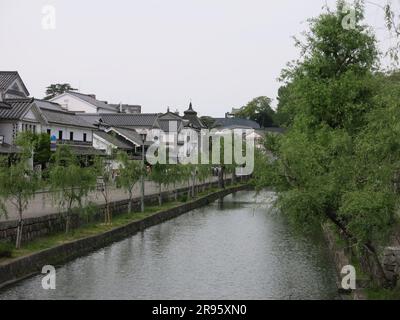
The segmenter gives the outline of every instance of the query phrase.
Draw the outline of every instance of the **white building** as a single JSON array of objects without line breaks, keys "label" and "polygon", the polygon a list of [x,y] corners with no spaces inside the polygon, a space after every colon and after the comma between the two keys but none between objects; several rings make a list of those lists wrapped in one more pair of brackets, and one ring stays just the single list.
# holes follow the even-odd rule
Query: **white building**
[{"label": "white building", "polygon": [[110,104],[107,102],[98,100],[94,94],[85,94],[74,91],[69,91],[57,96],[50,100],[52,102],[58,103],[64,110],[72,112],[81,113],[87,113],[91,114],[96,113],[141,113],[141,106],[137,105],[117,104]]}]

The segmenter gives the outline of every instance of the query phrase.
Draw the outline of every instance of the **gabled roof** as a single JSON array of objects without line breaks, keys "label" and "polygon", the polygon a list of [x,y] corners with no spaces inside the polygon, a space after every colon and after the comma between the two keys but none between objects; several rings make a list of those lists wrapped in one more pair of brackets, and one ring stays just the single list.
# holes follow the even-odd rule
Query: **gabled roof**
[{"label": "gabled roof", "polygon": [[14,82],[14,81],[18,79],[22,85],[23,89],[25,92],[26,96],[29,96],[29,92],[26,87],[22,80],[17,71],[0,71],[0,90],[5,90],[9,88]]},{"label": "gabled roof", "polygon": [[38,99],[34,99],[35,104],[41,109],[44,109],[58,111],[66,111],[57,103],[46,100]]},{"label": "gabled roof", "polygon": [[67,91],[63,94],[57,96],[50,100],[52,101],[59,98],[61,96],[67,94],[69,94],[78,98],[98,108],[111,111],[116,112],[118,111],[115,106],[111,105],[109,105],[106,103],[102,101],[95,99],[93,96],[73,91]]},{"label": "gabled roof", "polygon": [[260,129],[260,125],[256,122],[251,120],[246,119],[234,118],[214,118],[215,122],[215,127],[230,128],[245,128],[256,129]]},{"label": "gabled roof", "polygon": [[20,98],[16,99],[7,99],[3,102],[9,106],[6,106],[0,107],[0,119],[14,120],[18,120],[22,118],[29,110],[34,104],[34,99],[30,98]]},{"label": "gabled roof", "polygon": [[96,126],[98,125],[101,118],[100,114],[98,113],[75,113],[77,117],[79,117],[85,121],[91,124],[92,125]]},{"label": "gabled roof", "polygon": [[83,119],[73,113],[64,111],[45,109],[41,109],[41,112],[45,119],[50,123],[54,123],[62,125],[73,126],[88,128],[94,128],[94,126],[87,122]]},{"label": "gabled roof", "polygon": [[[187,124],[187,123],[182,117],[175,113],[171,112],[168,109],[167,113],[159,115],[158,120],[159,125],[161,130],[165,132],[169,132],[175,130],[180,131],[185,124]],[[174,125],[171,126],[171,123],[176,123],[176,129]]]},{"label": "gabled roof", "polygon": [[[134,130],[123,128],[117,128],[113,127],[109,129],[108,128],[107,132],[114,132],[119,135],[125,139],[138,146],[141,146],[142,144],[142,140],[140,134],[139,134]],[[146,140],[145,145],[149,145],[152,144],[151,142],[147,141]]]},{"label": "gabled roof", "polygon": [[157,117],[160,115],[156,114],[100,114],[101,122],[110,126],[121,127],[142,127],[147,128],[158,127]]},{"label": "gabled roof", "polygon": [[113,133],[108,133],[99,130],[94,132],[94,135],[98,136],[106,141],[111,144],[120,149],[125,150],[132,150],[134,147],[134,145],[122,140],[123,139],[118,138],[118,136],[111,134]]}]

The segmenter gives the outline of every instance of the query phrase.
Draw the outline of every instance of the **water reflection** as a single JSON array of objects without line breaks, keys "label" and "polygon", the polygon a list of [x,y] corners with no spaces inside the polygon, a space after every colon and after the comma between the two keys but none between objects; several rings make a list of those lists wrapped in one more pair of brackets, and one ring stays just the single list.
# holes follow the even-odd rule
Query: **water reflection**
[{"label": "water reflection", "polygon": [[267,192],[257,195],[253,192],[240,192],[215,203],[149,229],[130,238],[67,264],[57,270],[57,289],[53,291],[44,291],[41,287],[41,276],[36,276],[21,282],[0,292],[0,299],[331,299],[336,297],[335,272],[324,243],[320,238],[311,239],[296,232],[287,224],[282,216],[273,212],[272,205],[275,195]]}]

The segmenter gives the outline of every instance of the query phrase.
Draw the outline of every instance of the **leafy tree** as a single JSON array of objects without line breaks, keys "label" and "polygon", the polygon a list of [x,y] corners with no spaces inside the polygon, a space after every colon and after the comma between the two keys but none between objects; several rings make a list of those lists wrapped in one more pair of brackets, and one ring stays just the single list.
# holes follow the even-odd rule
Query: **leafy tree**
[{"label": "leafy tree", "polygon": [[140,163],[136,161],[130,160],[126,153],[121,153],[117,156],[120,162],[119,171],[118,181],[119,185],[123,187],[127,191],[129,195],[128,212],[132,212],[132,207],[133,191],[134,187],[141,177],[142,173],[142,169]]},{"label": "leafy tree", "polygon": [[181,164],[169,164],[167,170],[168,170],[169,182],[173,185],[175,202],[178,198],[178,188],[177,184],[181,183],[185,180],[184,171],[184,166]]},{"label": "leafy tree", "polygon": [[375,74],[378,63],[378,55],[375,38],[368,26],[361,24],[364,16],[363,8],[360,4],[356,5],[357,26],[353,29],[345,30],[342,26],[344,1],[338,1],[337,10],[333,12],[329,11],[310,21],[310,31],[305,34],[305,43],[297,42],[302,49],[302,58],[283,71],[282,78],[286,86],[280,91],[282,107],[290,116],[287,134],[277,137],[268,136],[264,146],[272,156],[257,152],[255,176],[258,187],[274,186],[279,193],[278,202],[283,212],[292,220],[308,228],[313,223],[331,222],[344,234],[352,245],[356,245],[361,256],[371,256],[380,272],[379,280],[386,280],[379,257],[378,246],[389,233],[395,219],[395,214],[398,203],[393,182],[400,171],[398,135],[398,114],[399,100],[393,96],[396,89],[387,85],[381,76]]},{"label": "leafy tree", "polygon": [[16,140],[16,144],[22,147],[25,153],[27,151],[26,157],[31,158],[33,157],[33,164],[40,164],[43,169],[50,160],[51,156],[50,143],[50,136],[46,133],[39,133],[39,134],[28,131],[19,133]]},{"label": "leafy tree", "polygon": [[161,207],[162,203],[162,186],[164,185],[168,185],[170,182],[171,171],[169,169],[169,165],[157,163],[158,164],[153,165],[151,171],[150,176],[150,180],[156,183],[157,183],[159,190],[158,196],[159,200],[159,204]]},{"label": "leafy tree", "polygon": [[211,175],[211,165],[201,164],[197,166],[197,177],[199,182],[203,184],[205,184],[207,180]]},{"label": "leafy tree", "polygon": [[56,152],[53,157],[53,162],[49,171],[49,182],[51,191],[55,201],[58,202],[59,208],[66,208],[65,218],[66,224],[65,229],[66,233],[69,233],[71,216],[72,214],[73,206],[77,204],[80,212],[83,212],[83,207],[82,200],[88,196],[89,192],[95,189],[96,180],[96,176],[92,168],[84,168],[80,166],[77,158],[66,145],[63,145],[58,147]]},{"label": "leafy tree", "polygon": [[111,189],[115,184],[113,172],[112,167],[112,158],[105,158],[99,156],[95,158],[94,165],[94,169],[99,180],[101,194],[105,202],[105,212],[104,210],[105,218],[105,224],[112,224],[112,216],[110,207],[111,197]]},{"label": "leafy tree", "polygon": [[271,106],[272,101],[270,98],[263,96],[255,98],[251,101],[245,106],[242,107],[235,115],[236,118],[242,118],[249,119],[255,121],[262,127],[271,127],[275,125],[274,121],[275,113]]},{"label": "leafy tree", "polygon": [[35,195],[36,191],[39,189],[41,184],[38,175],[34,172],[29,164],[28,160],[31,153],[29,149],[33,147],[26,144],[18,162],[11,163],[10,166],[5,167],[5,162],[1,162],[0,175],[0,210],[7,215],[7,210],[5,204],[8,200],[18,213],[18,224],[16,240],[16,247],[18,250],[21,246],[23,227],[23,215],[30,201]]},{"label": "leafy tree", "polygon": [[61,84],[52,84],[46,88],[46,97],[43,99],[48,100],[49,100],[68,91],[76,91],[78,90],[74,88],[68,83],[65,83]]},{"label": "leafy tree", "polygon": [[215,125],[215,119],[209,116],[203,116],[201,117],[200,118],[200,119],[205,126],[209,129],[213,129]]}]

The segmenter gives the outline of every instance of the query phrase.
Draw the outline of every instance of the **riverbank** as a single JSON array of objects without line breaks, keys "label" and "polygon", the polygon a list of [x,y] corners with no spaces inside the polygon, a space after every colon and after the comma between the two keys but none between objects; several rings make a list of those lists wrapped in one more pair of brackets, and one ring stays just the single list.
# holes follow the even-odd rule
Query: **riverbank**
[{"label": "riverbank", "polygon": [[145,229],[176,217],[192,210],[206,205],[231,193],[249,188],[247,184],[242,184],[231,186],[221,190],[209,190],[201,194],[195,199],[185,203],[181,204],[174,202],[167,203],[161,207],[149,207],[145,213],[121,215],[115,219],[113,225],[109,226],[99,223],[85,226],[77,229],[68,236],[60,233],[37,239],[28,244],[18,251],[14,251],[12,258],[8,258],[0,260],[0,288],[35,274],[39,273],[44,265],[52,265],[57,266],[123,239],[132,235]]},{"label": "riverbank", "polygon": [[[359,259],[349,248],[345,240],[340,237],[333,226],[329,224],[322,225],[322,228],[336,267],[338,288],[341,293],[341,298],[345,300],[400,300],[400,287],[398,284],[396,288],[390,289],[382,288],[373,281],[371,276],[365,273],[362,268]],[[341,269],[347,265],[355,266],[357,279],[356,282],[356,290],[350,291],[347,292],[341,289]]]}]

